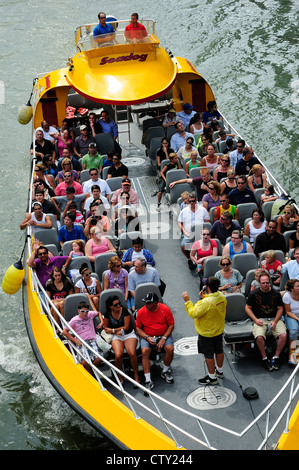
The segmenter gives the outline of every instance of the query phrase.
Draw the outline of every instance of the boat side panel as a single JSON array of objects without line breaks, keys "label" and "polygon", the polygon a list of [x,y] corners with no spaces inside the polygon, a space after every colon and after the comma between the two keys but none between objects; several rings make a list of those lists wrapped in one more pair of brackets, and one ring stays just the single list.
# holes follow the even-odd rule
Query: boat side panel
[{"label": "boat side panel", "polygon": [[289,429],[287,433],[283,433],[278,443],[277,448],[280,450],[299,450],[299,438],[298,440],[299,432],[299,403],[297,403],[297,405],[291,417],[289,424]]},{"label": "boat side panel", "polygon": [[[59,384],[64,393],[60,392],[68,402],[72,401],[82,410],[79,414],[90,416],[89,422],[96,422],[118,441],[124,444],[127,448],[137,450],[150,450],[157,449],[172,450],[176,449],[174,442],[142,419],[136,419],[131,411],[107,391],[101,391],[99,384],[80,364],[75,364],[72,356],[63,344],[60,339],[55,339],[52,328],[46,316],[41,314],[37,294],[32,291],[32,282],[31,273],[28,271],[27,295],[29,318],[35,343],[44,364],[43,370],[48,378],[52,375]],[[49,375],[45,370],[45,366],[49,370]]]}]

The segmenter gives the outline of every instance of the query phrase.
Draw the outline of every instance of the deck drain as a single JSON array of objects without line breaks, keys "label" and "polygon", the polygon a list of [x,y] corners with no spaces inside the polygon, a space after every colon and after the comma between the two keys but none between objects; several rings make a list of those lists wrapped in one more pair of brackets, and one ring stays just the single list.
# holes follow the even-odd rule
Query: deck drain
[{"label": "deck drain", "polygon": [[128,167],[130,167],[142,165],[144,164],[145,160],[144,158],[138,157],[137,156],[135,157],[123,158],[122,161],[122,163]]},{"label": "deck drain", "polygon": [[198,336],[195,336],[191,337],[185,337],[179,340],[174,343],[174,350],[176,354],[184,356],[193,355],[194,355],[198,354],[197,341]]},{"label": "deck drain", "polygon": [[186,400],[188,405],[192,408],[199,410],[207,410],[219,408],[225,408],[231,406],[237,400],[237,396],[234,391],[230,390],[230,389],[218,386],[206,386],[198,388],[192,392],[188,395]]}]

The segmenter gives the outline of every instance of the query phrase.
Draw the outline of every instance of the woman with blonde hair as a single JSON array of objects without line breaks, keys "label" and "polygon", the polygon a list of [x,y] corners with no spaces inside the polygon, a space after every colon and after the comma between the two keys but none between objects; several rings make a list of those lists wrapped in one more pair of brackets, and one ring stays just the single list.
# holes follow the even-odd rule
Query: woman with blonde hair
[{"label": "woman with blonde hair", "polygon": [[64,171],[71,171],[74,181],[79,182],[79,175],[77,171],[73,169],[73,167],[71,159],[66,157],[62,160],[61,165],[62,170],[58,173],[57,177],[58,183],[60,183],[64,181]]},{"label": "woman with blonde hair", "polygon": [[248,187],[253,191],[258,188],[265,188],[267,185],[267,180],[262,165],[258,164],[254,164],[256,165],[253,165],[249,173],[247,180]]},{"label": "woman with blonde hair", "polygon": [[230,164],[230,158],[228,154],[225,154],[220,157],[220,165],[215,168],[214,171],[213,175],[214,179],[218,181],[220,184],[221,179],[226,178],[229,170],[233,170],[233,168]]},{"label": "woman with blonde hair", "polygon": [[40,163],[36,163],[35,166],[35,174],[33,178],[33,184],[41,180],[49,187],[50,186],[55,192],[55,185],[54,180],[52,177],[52,176],[46,174],[47,168],[44,164]]},{"label": "woman with blonde hair", "polygon": [[296,230],[297,222],[299,219],[299,217],[294,206],[290,204],[287,204],[284,208],[284,210],[283,215],[279,216],[277,220],[277,232],[281,233],[282,234],[287,231]]}]

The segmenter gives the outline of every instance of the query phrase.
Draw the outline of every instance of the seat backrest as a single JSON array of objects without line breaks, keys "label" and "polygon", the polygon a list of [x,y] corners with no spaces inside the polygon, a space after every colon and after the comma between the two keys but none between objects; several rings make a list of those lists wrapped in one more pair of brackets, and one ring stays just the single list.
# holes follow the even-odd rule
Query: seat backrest
[{"label": "seat backrest", "polygon": [[[276,254],[276,258],[277,260],[282,262],[283,265],[286,261],[286,259],[284,253],[280,250],[274,250]],[[264,260],[266,251],[264,252],[262,252],[259,257],[259,265],[261,266],[262,261]]]},{"label": "seat backrest", "polygon": [[122,182],[123,178],[120,176],[121,177],[116,177],[110,178],[106,180],[109,187],[110,187],[111,191],[116,191],[116,190],[121,188],[122,186]]},{"label": "seat backrest", "polygon": [[84,256],[80,257],[72,258],[70,263],[67,270],[78,269],[78,271],[83,263],[87,263],[90,270],[92,271],[92,266],[90,261],[88,257],[87,256]]},{"label": "seat backrest", "polygon": [[170,126],[166,128],[166,138],[167,138],[169,142],[171,138],[176,132],[177,132],[175,126]]},{"label": "seat backrest", "polygon": [[84,293],[75,293],[77,294],[72,294],[66,297],[64,305],[64,316],[66,321],[69,322],[74,316],[78,314],[78,305],[81,301],[85,301],[90,305],[88,298],[88,296]]},{"label": "seat backrest", "polygon": [[56,229],[58,231],[57,221],[54,215],[55,214],[49,213],[48,213],[45,215],[49,216],[52,222],[52,228]]},{"label": "seat backrest", "polygon": [[[218,145],[219,151],[219,152],[223,152],[223,151],[227,146],[226,141],[219,141],[217,145]],[[236,140],[237,139],[232,139],[235,145],[237,143]]]},{"label": "seat backrest", "polygon": [[232,268],[236,269],[240,272],[244,279],[245,277],[246,279],[246,275],[249,270],[258,268],[258,262],[255,254],[253,253],[243,253],[241,254],[235,254],[232,258]]},{"label": "seat backrest", "polygon": [[200,177],[201,175],[200,171],[204,168],[206,167],[199,167],[191,168],[189,172],[189,178],[191,178]]},{"label": "seat backrest", "polygon": [[249,294],[251,289],[251,284],[255,277],[255,269],[250,269],[246,274],[244,286],[244,293],[245,297],[248,297]]},{"label": "seat backrest", "polygon": [[[122,233],[119,237],[119,248],[120,250],[124,250],[128,249],[132,247],[132,240],[139,238],[143,239],[143,236],[141,232],[139,231],[133,231],[131,232],[126,232]],[[143,247],[145,248],[144,244],[143,242]]]},{"label": "seat backrest", "polygon": [[271,219],[272,205],[273,207],[274,201],[267,201],[269,202],[264,202],[262,206],[262,209],[265,216],[265,219],[269,222]]},{"label": "seat backrest", "polygon": [[117,256],[116,252],[105,252],[107,253],[102,253],[95,256],[94,266],[94,270],[95,272],[99,277],[101,280],[103,271],[107,270],[108,268],[108,264],[111,257],[116,256]]},{"label": "seat backrest", "polygon": [[89,170],[90,169],[84,169],[86,170],[82,170],[80,174],[80,184],[81,184],[89,180],[90,179]]},{"label": "seat backrest", "polygon": [[105,181],[107,178],[107,177],[110,166],[107,166],[103,168],[102,173],[102,177]]},{"label": "seat backrest", "polygon": [[227,301],[226,314],[225,322],[241,321],[248,320],[248,316],[245,311],[246,300],[245,296],[241,293],[232,293],[226,296]]},{"label": "seat backrest", "polygon": [[58,238],[58,233],[56,229],[55,228],[51,228],[45,229],[47,228],[37,228],[35,232],[35,238],[42,242],[44,245],[53,244],[56,246],[59,251],[60,251],[60,244]]},{"label": "seat backrest", "polygon": [[244,203],[242,204],[238,204],[237,207],[239,211],[239,223],[242,228],[244,227],[244,221],[252,215],[252,211],[257,208],[257,204],[255,203]]},{"label": "seat backrest", "polygon": [[59,252],[56,245],[54,244],[49,244],[45,245],[46,247],[53,256],[59,256]]},{"label": "seat backrest", "polygon": [[155,137],[161,137],[159,138],[165,137],[165,131],[163,127],[161,126],[157,126],[155,127],[151,127],[147,129],[146,134],[146,141],[145,139],[146,144],[146,148],[149,149],[150,147],[151,139]]},{"label": "seat backrest", "polygon": [[170,190],[170,202],[171,204],[175,204],[181,196],[182,193],[186,191],[188,191],[190,194],[192,191],[192,189],[189,183],[179,183],[181,184],[177,184],[172,188]]},{"label": "seat backrest", "polygon": [[110,133],[101,133],[95,135],[95,140],[97,145],[98,151],[101,155],[106,154],[115,149],[114,142],[112,137]]},{"label": "seat backrest", "polygon": [[182,169],[171,169],[173,170],[168,170],[166,174],[166,189],[168,193],[170,190],[169,185],[171,182],[178,181],[178,180],[186,178],[186,174],[184,170]]},{"label": "seat backrest", "polygon": [[159,288],[155,283],[151,282],[147,283],[142,283],[138,285],[137,286],[135,292],[135,298],[134,305],[136,310],[137,310],[145,305],[143,301],[142,300],[148,293],[152,292],[157,294],[159,299],[159,303],[163,301]]},{"label": "seat backrest", "polygon": [[221,256],[214,256],[216,257],[212,257],[205,260],[204,265],[204,272],[203,277],[206,278],[212,276],[214,276],[217,271],[221,269],[219,266],[219,261],[220,263]]},{"label": "seat backrest", "polygon": [[149,150],[149,158],[156,161],[157,153],[161,146],[161,137],[153,137],[151,140]]},{"label": "seat backrest", "polygon": [[263,193],[264,195],[264,189],[266,188],[258,188],[254,190],[254,194],[258,207],[260,203],[261,201],[261,197]]},{"label": "seat backrest", "polygon": [[100,311],[104,317],[107,310],[106,307],[106,302],[109,297],[112,296],[116,295],[119,299],[122,305],[122,306],[127,308],[127,304],[126,302],[124,293],[118,288],[113,288],[111,289],[103,290],[100,296],[100,303],[99,307]]},{"label": "seat backrest", "polygon": [[287,252],[289,249],[289,244],[290,236],[294,233],[296,233],[296,230],[291,230],[284,232],[283,235],[285,239],[286,246]]},{"label": "seat backrest", "polygon": [[149,119],[145,119],[142,123],[142,128],[143,132],[147,131],[148,128],[155,127],[161,127],[161,124],[157,119],[153,118],[147,118]]},{"label": "seat backrest", "polygon": [[285,290],[285,285],[289,279],[289,276],[287,271],[286,270],[282,273],[281,277],[280,286],[280,290],[283,291]]}]

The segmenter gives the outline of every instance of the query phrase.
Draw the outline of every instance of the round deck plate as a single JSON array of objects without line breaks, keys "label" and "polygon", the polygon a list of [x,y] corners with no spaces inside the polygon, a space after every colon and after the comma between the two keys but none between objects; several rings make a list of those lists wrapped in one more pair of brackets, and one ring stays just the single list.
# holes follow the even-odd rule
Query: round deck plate
[{"label": "round deck plate", "polygon": [[198,337],[196,336],[192,336],[194,337],[186,337],[182,338],[174,343],[174,352],[179,355],[186,356],[193,355],[197,355],[198,353],[197,343]]},{"label": "round deck plate", "polygon": [[215,386],[206,386],[198,388],[192,392],[188,395],[186,400],[188,405],[192,408],[199,410],[208,410],[220,408],[225,408],[231,406],[237,400],[237,396],[234,391],[217,385]]},{"label": "round deck plate", "polygon": [[145,159],[137,156],[133,156],[128,158],[123,158],[122,161],[123,164],[128,167],[132,167],[144,165]]}]

